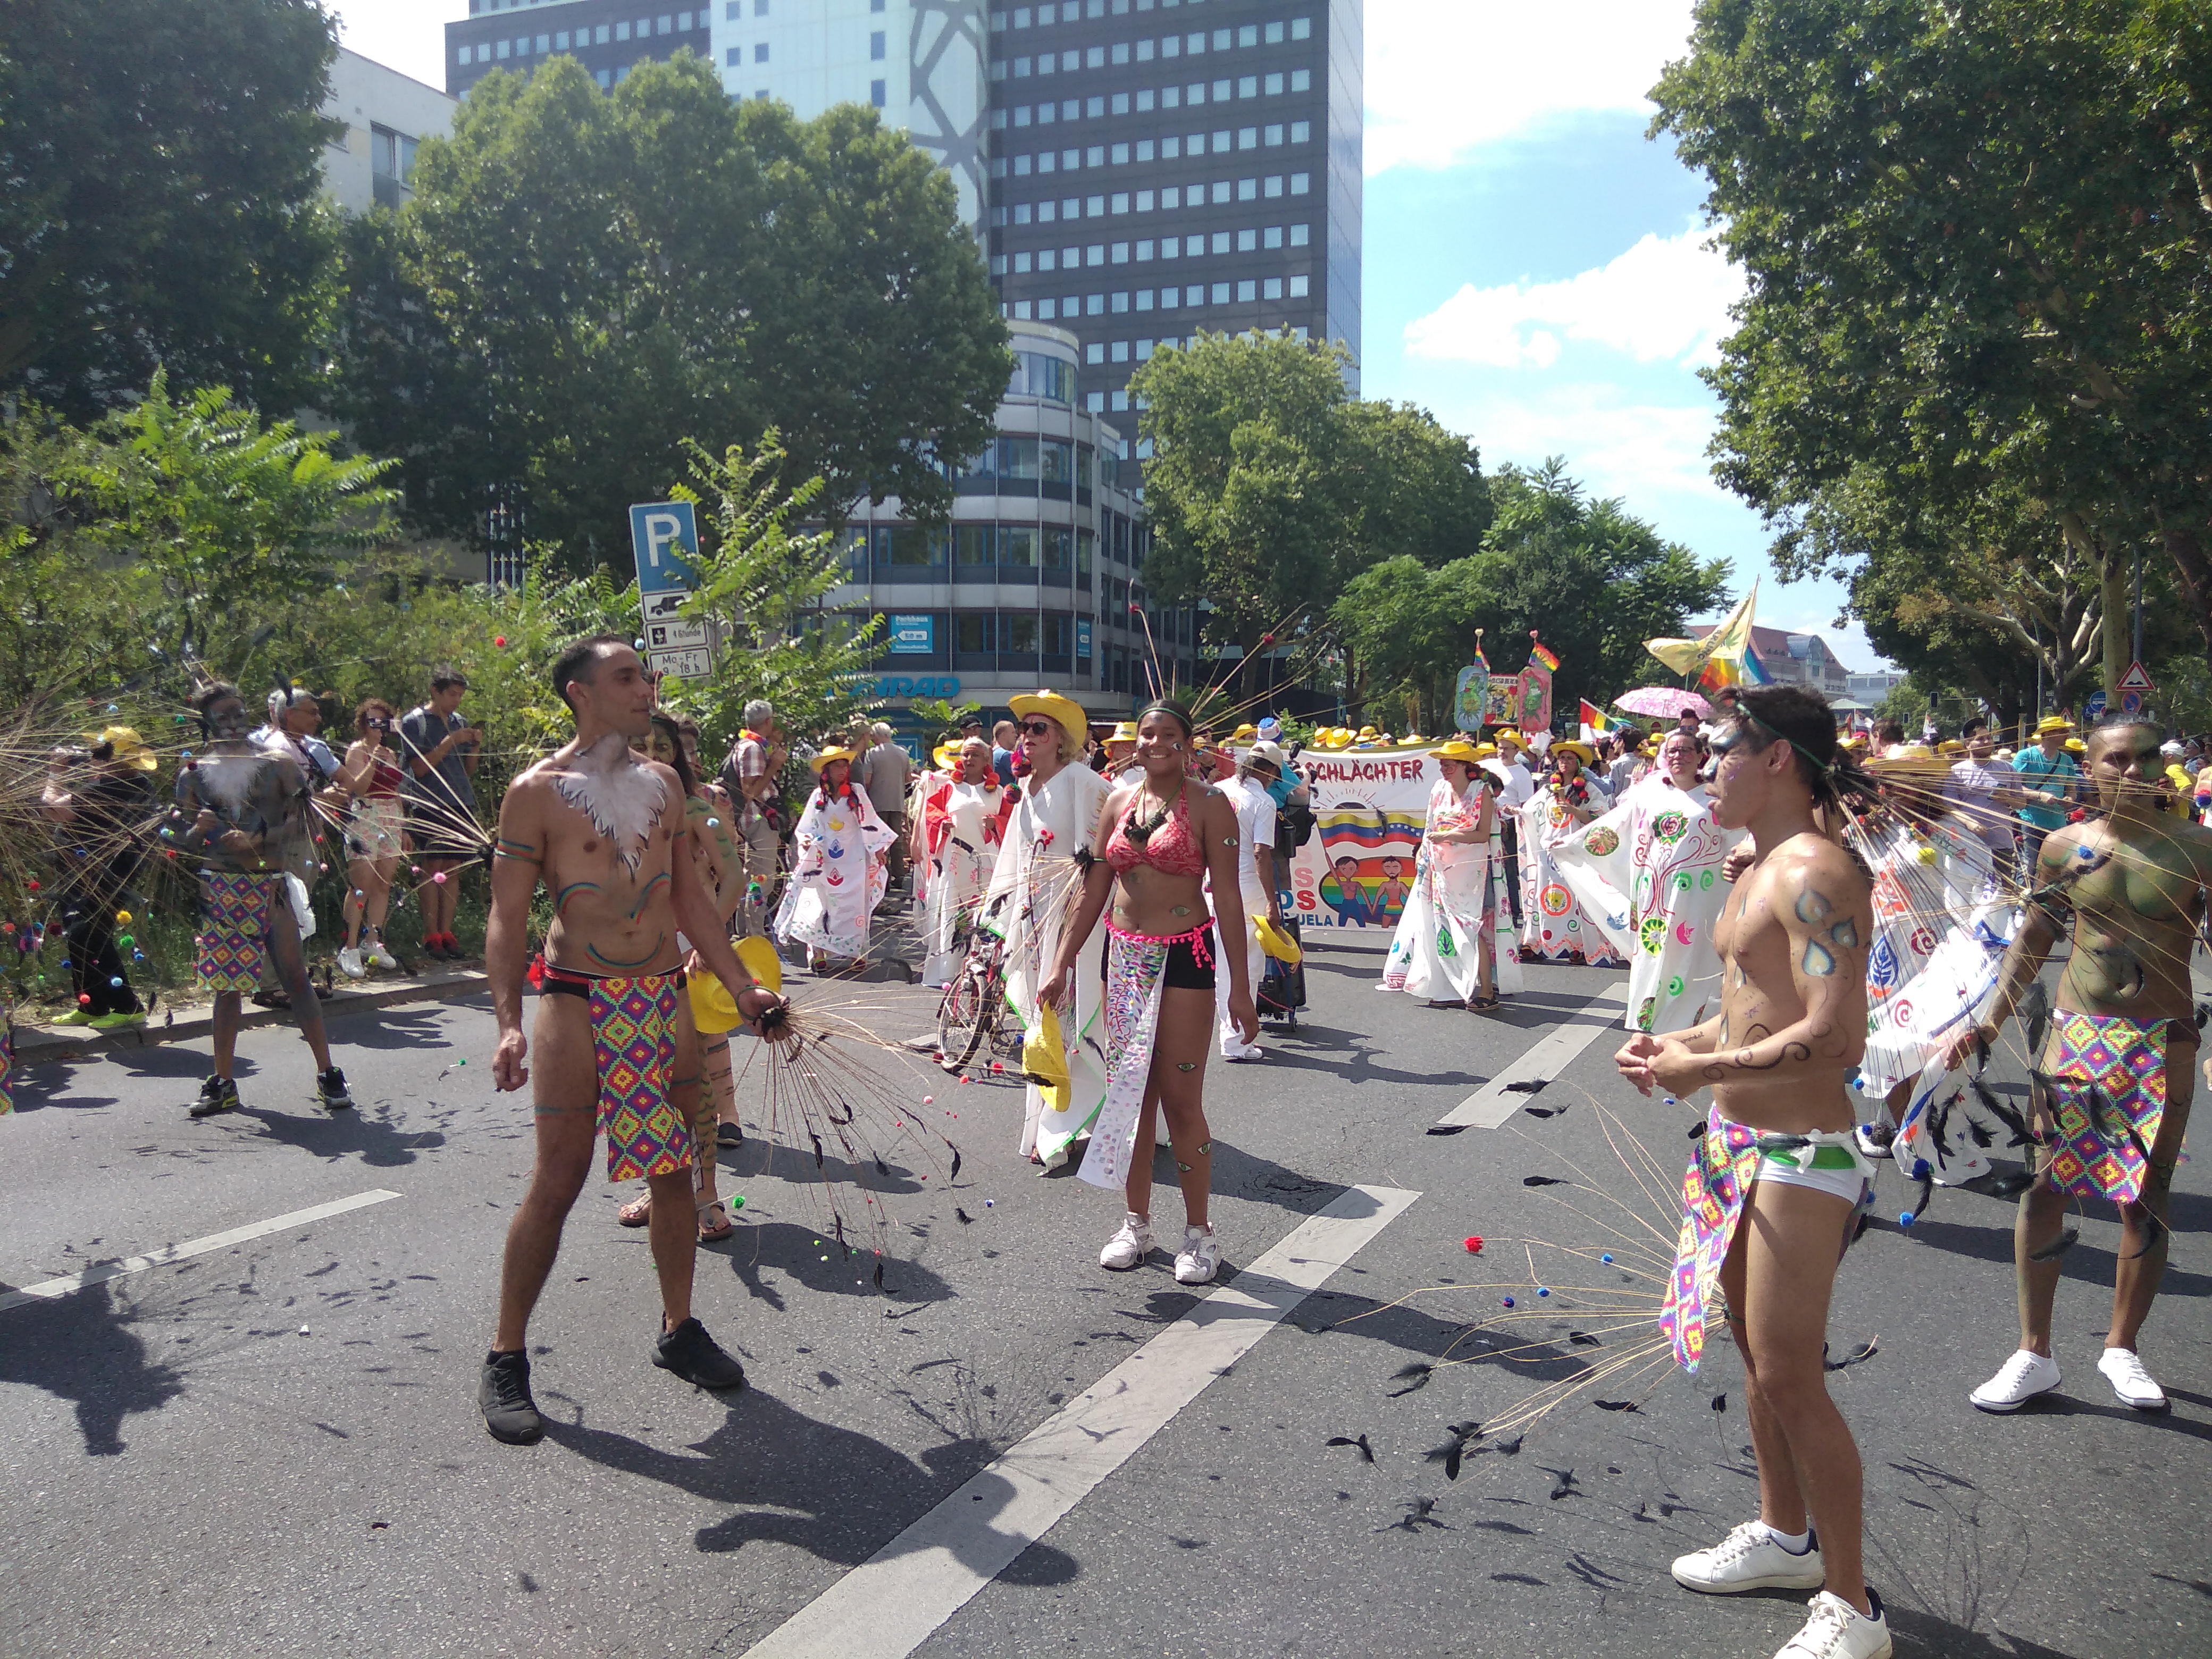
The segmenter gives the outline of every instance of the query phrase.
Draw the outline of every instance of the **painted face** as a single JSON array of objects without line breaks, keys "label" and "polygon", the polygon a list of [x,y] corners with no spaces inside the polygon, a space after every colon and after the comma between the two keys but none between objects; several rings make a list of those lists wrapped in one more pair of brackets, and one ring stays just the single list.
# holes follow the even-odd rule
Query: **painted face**
[{"label": "painted face", "polygon": [[2087,756],[2088,774],[2108,801],[2116,805],[2123,799],[2144,801],[2162,793],[2164,765],[2160,750],[2160,738],[2157,729],[2145,726],[2122,726],[2100,732],[2092,736]]},{"label": "painted face", "polygon": [[205,722],[210,738],[217,739],[242,738],[248,735],[252,726],[242,702],[239,698],[226,696],[215,702],[205,712]]},{"label": "painted face", "polygon": [[677,750],[663,729],[654,725],[641,739],[633,740],[633,745],[652,760],[673,766]]},{"label": "painted face", "polygon": [[1019,728],[1018,743],[1021,751],[1033,766],[1038,760],[1059,757],[1063,755],[1066,732],[1058,722],[1039,714],[1024,716]]},{"label": "painted face", "polygon": [[1442,778],[1455,790],[1463,789],[1470,775],[1470,769],[1467,763],[1457,760],[1446,759],[1439,762],[1439,771]]},{"label": "painted face", "polygon": [[1135,752],[1138,762],[1151,769],[1165,770],[1181,766],[1187,741],[1183,728],[1173,715],[1164,710],[1154,710],[1139,721]]}]

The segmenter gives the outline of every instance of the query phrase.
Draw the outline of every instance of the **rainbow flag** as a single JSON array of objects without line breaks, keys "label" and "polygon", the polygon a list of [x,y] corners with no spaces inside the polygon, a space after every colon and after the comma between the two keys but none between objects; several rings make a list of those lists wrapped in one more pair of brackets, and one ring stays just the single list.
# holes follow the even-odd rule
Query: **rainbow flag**
[{"label": "rainbow flag", "polygon": [[1727,686],[1759,687],[1774,684],[1772,677],[1765,668],[1753,647],[1746,639],[1739,658],[1715,656],[1708,660],[1699,673],[1699,685],[1710,691],[1717,691]]},{"label": "rainbow flag", "polygon": [[1593,736],[1603,734],[1616,729],[1619,723],[1608,719],[1600,709],[1583,699],[1579,704],[1579,721],[1587,734]]},{"label": "rainbow flag", "polygon": [[1540,641],[1534,641],[1532,645],[1531,659],[1539,662],[1548,671],[1556,672],[1559,666],[1559,659],[1546,647]]}]

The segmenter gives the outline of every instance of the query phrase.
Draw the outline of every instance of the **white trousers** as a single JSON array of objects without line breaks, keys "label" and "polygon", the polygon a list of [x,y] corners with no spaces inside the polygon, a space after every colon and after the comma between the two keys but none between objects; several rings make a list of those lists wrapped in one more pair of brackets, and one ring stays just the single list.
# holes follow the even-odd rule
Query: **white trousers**
[{"label": "white trousers", "polygon": [[[1255,872],[1242,876],[1241,904],[1234,915],[1222,917],[1218,902],[1215,906],[1218,951],[1224,953],[1237,947],[1240,936],[1248,965],[1248,987],[1255,1002],[1264,958],[1250,916],[1268,914],[1269,897]],[[1224,955],[1216,963],[1216,994],[1220,1051],[1226,1059],[1257,1056],[1261,1051],[1258,1044],[1244,1045],[1228,1012],[1228,1002],[1232,985]]]}]

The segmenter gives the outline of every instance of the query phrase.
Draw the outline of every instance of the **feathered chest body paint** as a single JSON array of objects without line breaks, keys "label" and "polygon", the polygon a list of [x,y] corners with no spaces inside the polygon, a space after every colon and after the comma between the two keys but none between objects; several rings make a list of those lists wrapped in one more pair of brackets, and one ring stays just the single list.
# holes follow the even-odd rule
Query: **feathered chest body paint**
[{"label": "feathered chest body paint", "polygon": [[262,754],[210,757],[200,760],[195,770],[201,791],[214,802],[233,826],[244,827],[248,805],[268,794],[270,780],[268,775],[276,762]]},{"label": "feathered chest body paint", "polygon": [[659,825],[668,805],[665,785],[651,771],[629,759],[630,751],[619,738],[610,738],[580,757],[574,769],[554,778],[554,787],[563,801],[586,817],[596,830],[611,842],[615,854],[633,875],[638,871],[653,832]]}]

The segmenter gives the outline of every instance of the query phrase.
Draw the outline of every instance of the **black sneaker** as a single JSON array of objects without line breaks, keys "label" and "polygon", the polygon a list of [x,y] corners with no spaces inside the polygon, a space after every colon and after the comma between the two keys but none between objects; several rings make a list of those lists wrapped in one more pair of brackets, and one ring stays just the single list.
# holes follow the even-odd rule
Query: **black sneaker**
[{"label": "black sneaker", "polygon": [[317,1077],[317,1095],[319,1103],[327,1112],[352,1109],[356,1104],[349,1095],[343,1072],[335,1065]]},{"label": "black sneaker", "polygon": [[234,1080],[212,1075],[204,1082],[199,1097],[190,1108],[190,1116],[197,1119],[239,1109],[241,1102]]},{"label": "black sneaker", "polygon": [[662,1333],[655,1342],[652,1363],[704,1389],[740,1389],[745,1382],[742,1365],[713,1340],[696,1317],[689,1317],[674,1329]]},{"label": "black sneaker", "polygon": [[489,1352],[481,1370],[478,1402],[489,1431],[498,1441],[510,1444],[532,1444],[542,1439],[546,1425],[533,1400],[529,1385],[529,1362],[526,1351]]},{"label": "black sneaker", "polygon": [[745,1143],[741,1126],[738,1123],[724,1121],[718,1124],[716,1134],[717,1146],[726,1148],[741,1146]]}]

